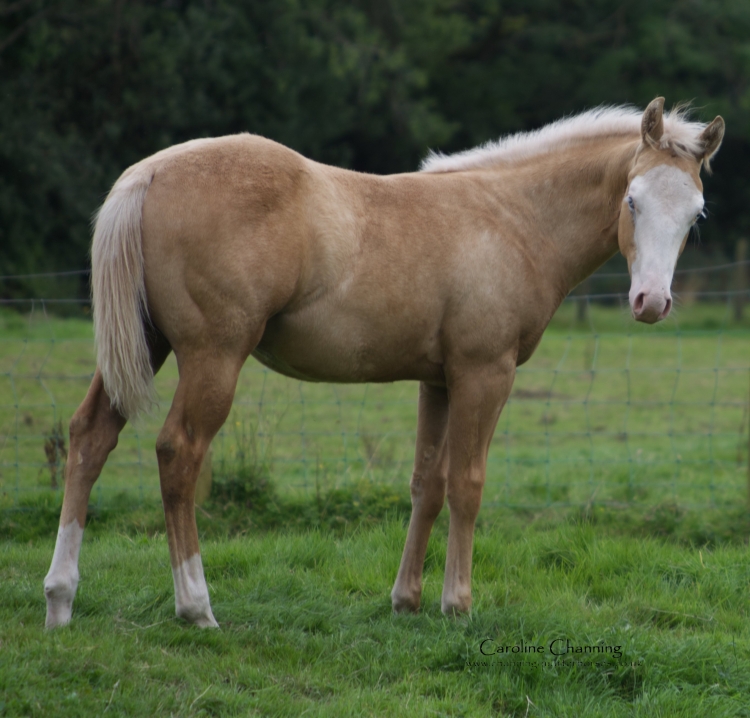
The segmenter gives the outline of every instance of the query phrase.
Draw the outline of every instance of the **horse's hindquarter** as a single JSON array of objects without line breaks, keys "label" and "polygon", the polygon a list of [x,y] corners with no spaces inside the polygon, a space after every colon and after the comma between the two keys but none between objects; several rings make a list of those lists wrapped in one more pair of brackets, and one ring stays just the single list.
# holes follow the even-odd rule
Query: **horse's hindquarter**
[{"label": "horse's hindquarter", "polygon": [[154,157],[154,177],[143,208],[143,248],[147,295],[152,319],[165,334],[179,359],[181,347],[192,348],[203,345],[221,345],[244,359],[257,342],[266,319],[285,305],[298,283],[304,252],[304,221],[299,198],[306,184],[307,161],[296,153],[276,143],[249,135],[237,135],[178,146]]}]

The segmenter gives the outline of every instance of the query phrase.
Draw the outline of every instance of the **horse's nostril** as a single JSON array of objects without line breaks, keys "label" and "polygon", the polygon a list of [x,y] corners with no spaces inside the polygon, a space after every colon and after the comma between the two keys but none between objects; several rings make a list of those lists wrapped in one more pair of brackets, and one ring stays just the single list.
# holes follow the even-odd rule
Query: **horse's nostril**
[{"label": "horse's nostril", "polygon": [[645,299],[645,293],[642,292],[638,294],[633,303],[633,309],[635,313],[640,313],[643,308],[644,303]]}]

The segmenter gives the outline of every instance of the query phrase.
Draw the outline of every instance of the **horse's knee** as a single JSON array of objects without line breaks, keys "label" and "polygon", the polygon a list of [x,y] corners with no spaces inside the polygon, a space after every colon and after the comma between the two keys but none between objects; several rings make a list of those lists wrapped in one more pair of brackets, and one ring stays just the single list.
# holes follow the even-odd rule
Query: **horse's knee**
[{"label": "horse's knee", "polygon": [[410,486],[411,499],[413,508],[417,509],[429,515],[437,516],[443,508],[445,496],[446,477],[439,473],[423,473],[415,471],[412,475]]},{"label": "horse's knee", "polygon": [[168,421],[162,428],[157,438],[156,447],[157,457],[161,466],[167,467],[176,460],[182,462],[194,460],[200,451],[200,442],[189,424],[184,428],[180,423]]},{"label": "horse's knee", "polygon": [[157,439],[156,446],[156,453],[160,466],[167,466],[173,462],[177,455],[181,444],[180,437],[178,432],[170,431],[165,428],[160,433]]},{"label": "horse's knee", "polygon": [[484,484],[484,472],[474,471],[466,474],[457,481],[449,481],[446,494],[447,499],[452,515],[457,514],[473,520],[477,515],[480,508]]}]

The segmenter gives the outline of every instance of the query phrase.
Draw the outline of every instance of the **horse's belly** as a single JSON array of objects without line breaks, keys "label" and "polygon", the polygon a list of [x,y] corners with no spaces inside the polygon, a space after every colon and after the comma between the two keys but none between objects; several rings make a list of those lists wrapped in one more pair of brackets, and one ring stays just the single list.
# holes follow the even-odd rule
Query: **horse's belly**
[{"label": "horse's belly", "polygon": [[399,331],[379,332],[366,325],[332,321],[325,326],[314,323],[307,325],[282,317],[276,317],[269,321],[261,341],[253,353],[254,357],[268,368],[290,377],[308,381],[346,383],[369,382],[384,382],[408,379],[442,383],[444,379],[442,364],[439,356],[429,350],[430,343],[419,337],[410,337]]},{"label": "horse's belly", "polygon": [[278,373],[295,379],[307,381],[327,381],[310,373],[305,373],[298,368],[290,364],[267,347],[259,345],[252,354],[260,363]]}]

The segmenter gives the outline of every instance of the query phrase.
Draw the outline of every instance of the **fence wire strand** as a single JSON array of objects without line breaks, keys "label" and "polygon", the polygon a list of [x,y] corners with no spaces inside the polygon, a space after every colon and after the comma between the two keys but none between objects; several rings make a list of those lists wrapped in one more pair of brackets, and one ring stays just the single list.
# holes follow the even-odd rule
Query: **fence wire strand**
[{"label": "fence wire strand", "polygon": [[[514,391],[502,415],[489,453],[485,503],[534,509],[555,506],[659,504],[673,502],[692,507],[728,506],[747,501],[750,355],[750,320],[740,316],[749,291],[735,282],[750,261],[704,268],[712,284],[681,286],[674,317],[654,328],[635,325],[627,309],[627,291],[572,294],[559,310],[532,360],[518,370]],[[418,390],[416,382],[376,385],[331,385],[296,382],[273,373],[251,360],[241,374],[232,414],[213,444],[214,475],[229,471],[241,460],[254,462],[268,470],[280,490],[312,495],[321,489],[364,480],[408,485],[413,460]],[[0,508],[15,507],[60,489],[66,446],[55,448],[56,430],[67,436],[67,423],[85,394],[95,367],[88,300],[62,297],[38,298],[4,297],[0,309]],[[172,357],[156,378],[161,410],[136,426],[126,426],[91,499],[102,506],[124,495],[140,502],[158,500],[158,472],[153,446],[177,382],[177,368]],[[603,278],[627,278],[627,274],[607,273],[589,280],[588,288]],[[7,281],[55,275],[0,276]],[[681,270],[688,283],[701,271]],[[87,274],[87,270],[57,273],[63,277]]]}]

